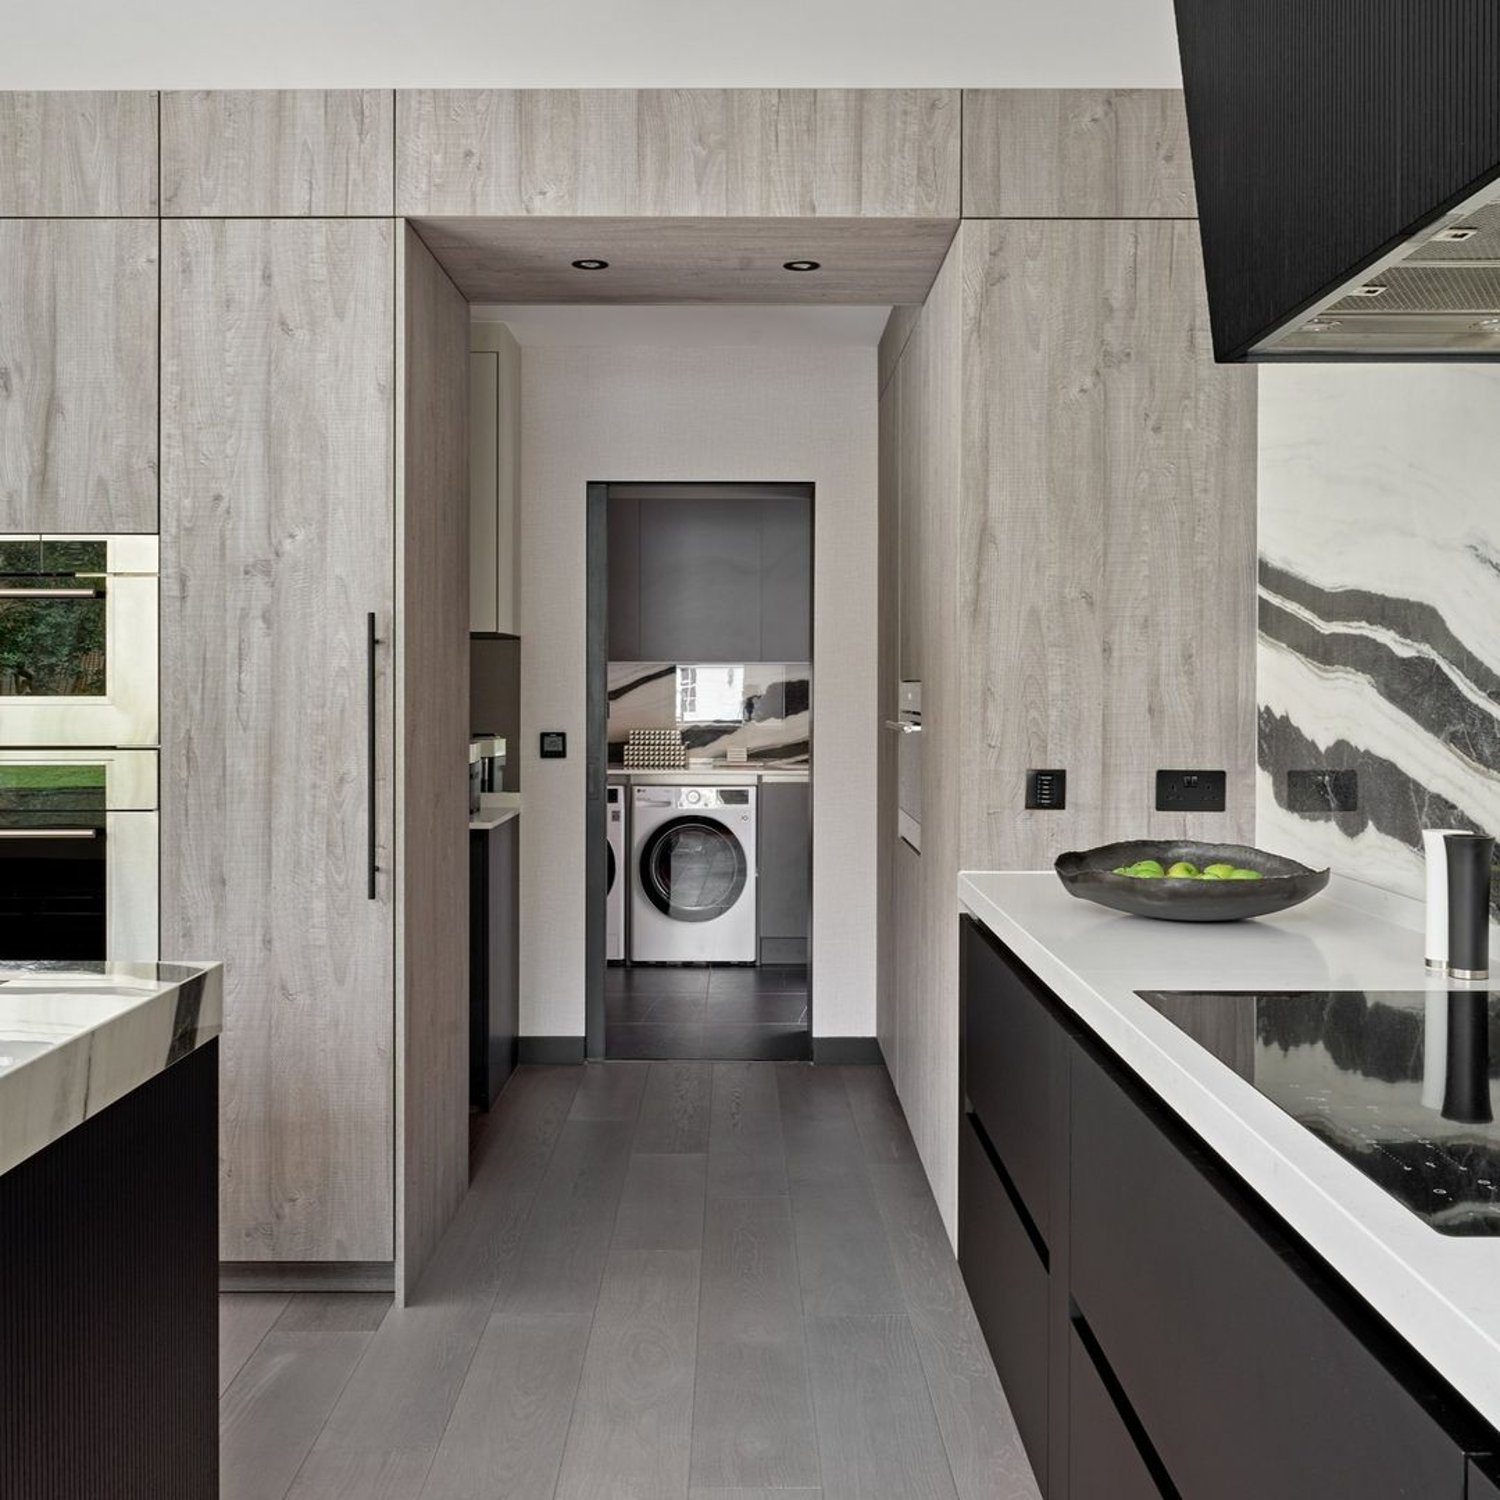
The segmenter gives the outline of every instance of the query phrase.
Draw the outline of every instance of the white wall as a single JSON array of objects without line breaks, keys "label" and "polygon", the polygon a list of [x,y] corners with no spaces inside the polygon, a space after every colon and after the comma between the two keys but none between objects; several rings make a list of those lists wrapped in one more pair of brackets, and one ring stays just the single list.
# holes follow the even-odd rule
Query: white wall
[{"label": "white wall", "polygon": [[133,0],[74,0],[68,4],[16,0],[6,8],[5,45],[0,51],[0,88],[230,88],[383,86],[596,87],[822,86],[1176,87],[1180,80],[1170,0],[780,0],[369,0]]},{"label": "white wall", "polygon": [[[584,1030],[584,984],[586,487],[590,481],[811,481],[815,486],[813,777],[813,1023],[817,1036],[875,1035],[875,766],[877,745],[876,574],[876,358],[874,348],[634,348],[526,347],[523,352],[521,522],[525,559],[521,586],[523,777],[521,936],[521,1027],[523,1035],[581,1035]],[[536,734],[546,728],[568,732],[569,758],[539,761]]]},{"label": "white wall", "polygon": [[[1258,842],[1417,897],[1423,892],[1420,828],[1459,824],[1500,833],[1500,624],[1500,367],[1448,364],[1262,366],[1260,372],[1259,485],[1262,616],[1258,661],[1260,728]],[[1361,808],[1353,814],[1302,816],[1283,805],[1287,770],[1322,765],[1356,769]]]}]

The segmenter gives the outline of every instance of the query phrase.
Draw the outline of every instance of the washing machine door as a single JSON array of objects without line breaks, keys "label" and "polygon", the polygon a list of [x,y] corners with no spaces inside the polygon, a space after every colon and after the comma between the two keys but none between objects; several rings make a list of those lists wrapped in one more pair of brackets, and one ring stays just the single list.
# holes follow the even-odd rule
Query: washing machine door
[{"label": "washing machine door", "polygon": [[749,867],[743,846],[733,832],[718,821],[690,813],[667,820],[646,841],[640,855],[641,891],[658,910],[675,921],[704,922],[721,917],[734,907],[746,889]]},{"label": "washing machine door", "polygon": [[617,876],[617,861],[613,841],[606,839],[607,869],[606,894],[612,893],[615,887]]}]

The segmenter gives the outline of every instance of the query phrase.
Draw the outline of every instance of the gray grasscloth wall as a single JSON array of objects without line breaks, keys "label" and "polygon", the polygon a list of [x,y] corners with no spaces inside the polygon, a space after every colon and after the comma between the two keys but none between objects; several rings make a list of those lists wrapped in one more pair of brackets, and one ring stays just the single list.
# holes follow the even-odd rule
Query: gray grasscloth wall
[{"label": "gray grasscloth wall", "polygon": [[[1500,368],[1449,364],[1372,367],[1321,365],[1268,367],[1261,370],[1258,827],[1264,845],[1415,897],[1424,892],[1420,832],[1425,827],[1462,827],[1500,833],[1500,504],[1494,481],[1500,469]],[[1358,809],[1336,814],[1289,793],[1288,773],[1300,769],[1354,770],[1358,779]]]}]

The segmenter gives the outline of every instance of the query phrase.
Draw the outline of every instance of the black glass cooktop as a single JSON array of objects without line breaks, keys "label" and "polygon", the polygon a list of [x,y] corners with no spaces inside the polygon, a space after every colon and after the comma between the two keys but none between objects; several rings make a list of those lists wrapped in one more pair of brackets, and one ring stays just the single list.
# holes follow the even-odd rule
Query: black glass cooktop
[{"label": "black glass cooktop", "polygon": [[1500,1236],[1500,1131],[1494,1120],[1495,1079],[1500,1075],[1500,994],[1480,990],[1420,991],[1189,992],[1140,991],[1141,998],[1440,1233],[1469,1236]]}]

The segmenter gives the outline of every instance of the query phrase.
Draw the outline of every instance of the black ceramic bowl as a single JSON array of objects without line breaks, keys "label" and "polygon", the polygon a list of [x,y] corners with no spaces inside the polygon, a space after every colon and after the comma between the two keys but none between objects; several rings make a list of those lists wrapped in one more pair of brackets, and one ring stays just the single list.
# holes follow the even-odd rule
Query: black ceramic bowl
[{"label": "black ceramic bowl", "polygon": [[[1180,841],[1138,840],[1108,844],[1090,850],[1065,852],[1054,861],[1057,875],[1072,895],[1133,915],[1172,921],[1217,922],[1260,916],[1285,910],[1308,899],[1328,885],[1330,870],[1314,870],[1296,861],[1247,846]],[[1112,870],[1149,858],[1158,860],[1165,869],[1179,861],[1188,861],[1200,868],[1219,862],[1261,871],[1261,880],[1206,880],[1117,876]]]}]

